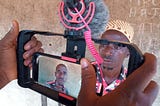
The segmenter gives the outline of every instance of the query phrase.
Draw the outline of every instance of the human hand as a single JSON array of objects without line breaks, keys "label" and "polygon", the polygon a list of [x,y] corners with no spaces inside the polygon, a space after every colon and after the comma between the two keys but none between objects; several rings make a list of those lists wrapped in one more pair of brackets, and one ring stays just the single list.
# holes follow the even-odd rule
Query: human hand
[{"label": "human hand", "polygon": [[19,27],[17,22],[15,21],[13,21],[12,24],[12,26],[10,30],[5,36],[5,37],[0,40],[0,88],[1,88],[11,81],[17,78],[17,69],[16,52],[17,43],[16,41],[19,31]]},{"label": "human hand", "polygon": [[104,96],[100,97],[96,95],[96,77],[95,72],[93,67],[86,59],[82,59],[81,61],[82,69],[82,83],[80,92],[78,98],[78,106],[148,106],[152,105],[152,104],[156,98],[159,90],[159,88],[156,82],[152,81],[151,80],[154,75],[155,75],[157,66],[157,62],[155,56],[150,54],[145,53],[147,54],[143,55],[145,56],[145,60],[144,64],[134,71],[123,83],[119,85],[116,89]]},{"label": "human hand", "polygon": [[44,52],[44,50],[40,47],[42,47],[42,43],[39,41],[33,36],[30,41],[25,44],[24,47],[25,53],[24,51],[23,57],[25,60],[24,59],[24,64],[25,66],[29,66],[31,69],[32,65],[32,57],[35,52]]},{"label": "human hand", "polygon": [[[16,53],[17,43],[17,39],[19,32],[19,26],[17,21],[13,21],[12,24],[12,26],[9,32],[5,35],[3,39],[0,40],[0,88],[1,88],[11,81],[17,78],[17,66]],[[31,67],[31,61],[33,53],[38,52],[43,52],[43,49],[41,47],[42,45],[40,41],[39,41],[34,37],[32,37],[30,41],[25,44],[24,48],[26,52],[24,52],[23,57],[25,59],[24,61],[24,65],[27,66]]]}]

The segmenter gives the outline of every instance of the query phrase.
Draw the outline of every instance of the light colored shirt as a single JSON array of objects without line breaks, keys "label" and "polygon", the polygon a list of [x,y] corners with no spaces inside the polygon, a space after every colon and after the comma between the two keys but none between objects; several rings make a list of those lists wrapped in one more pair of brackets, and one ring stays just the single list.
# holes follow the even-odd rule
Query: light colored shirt
[{"label": "light colored shirt", "polygon": [[[18,85],[17,83],[17,79],[15,80],[14,80],[9,83],[4,87],[1,89],[0,90],[0,106],[42,106],[41,96],[42,95],[34,91],[27,88],[23,88]],[[47,99],[47,103],[48,105],[46,106],[58,106],[58,103],[57,102],[50,99]]]}]

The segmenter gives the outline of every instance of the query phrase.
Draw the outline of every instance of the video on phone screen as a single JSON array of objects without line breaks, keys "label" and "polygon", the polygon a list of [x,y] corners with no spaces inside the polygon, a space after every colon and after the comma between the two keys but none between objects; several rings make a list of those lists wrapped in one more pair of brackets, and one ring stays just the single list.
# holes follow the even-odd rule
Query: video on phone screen
[{"label": "video on phone screen", "polygon": [[54,58],[49,57],[45,56],[39,56],[38,58],[39,64],[39,68],[38,83],[51,89],[55,90],[59,92],[64,93],[73,97],[77,98],[80,89],[81,83],[81,66],[78,64],[72,63],[65,61]]}]

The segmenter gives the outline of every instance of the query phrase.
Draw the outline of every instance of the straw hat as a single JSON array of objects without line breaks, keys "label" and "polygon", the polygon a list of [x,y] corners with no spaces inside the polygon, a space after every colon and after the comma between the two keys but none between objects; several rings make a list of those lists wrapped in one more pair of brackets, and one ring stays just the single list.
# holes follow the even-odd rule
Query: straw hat
[{"label": "straw hat", "polygon": [[116,30],[122,33],[127,37],[130,42],[131,42],[134,35],[134,30],[132,26],[128,23],[124,21],[120,20],[110,20],[107,25],[106,30]]}]

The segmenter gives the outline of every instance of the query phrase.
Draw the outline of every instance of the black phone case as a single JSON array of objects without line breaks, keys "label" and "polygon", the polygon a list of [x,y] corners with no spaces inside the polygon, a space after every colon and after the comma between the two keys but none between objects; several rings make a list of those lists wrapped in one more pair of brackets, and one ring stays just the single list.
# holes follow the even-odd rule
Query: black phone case
[{"label": "black phone case", "polygon": [[31,38],[34,34],[33,31],[27,30],[23,30],[25,31],[21,31],[19,34],[17,41],[17,60],[18,76],[18,84],[23,87],[27,88],[30,87],[30,81],[31,83],[30,76],[30,68],[25,66],[24,64],[23,53],[25,52],[24,47],[24,46]]}]

